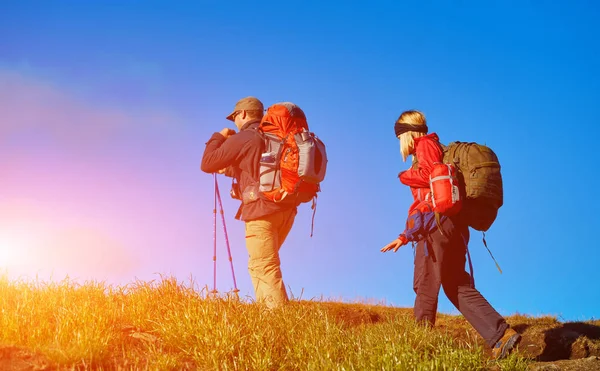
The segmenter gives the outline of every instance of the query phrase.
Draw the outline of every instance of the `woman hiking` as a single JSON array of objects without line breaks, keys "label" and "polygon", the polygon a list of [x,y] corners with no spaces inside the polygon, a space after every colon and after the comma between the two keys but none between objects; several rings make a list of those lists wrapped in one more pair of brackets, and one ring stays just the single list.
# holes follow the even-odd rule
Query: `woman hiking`
[{"label": "woman hiking", "polygon": [[465,271],[466,256],[469,237],[469,228],[459,215],[451,217],[442,216],[436,222],[429,199],[429,176],[434,163],[443,161],[443,151],[436,133],[429,133],[424,114],[418,111],[412,110],[402,113],[395,124],[395,133],[400,142],[401,153],[404,163],[409,155],[413,155],[413,167],[398,174],[401,183],[410,187],[414,203],[410,206],[407,228],[399,237],[381,249],[382,253],[391,250],[395,252],[409,241],[417,242],[416,246],[413,288],[416,294],[414,314],[417,321],[431,326],[435,324],[440,285],[442,286],[447,297],[492,349],[492,354],[495,359],[505,358],[520,341],[521,336],[509,326],[505,319],[492,307],[474,286],[471,275]]}]

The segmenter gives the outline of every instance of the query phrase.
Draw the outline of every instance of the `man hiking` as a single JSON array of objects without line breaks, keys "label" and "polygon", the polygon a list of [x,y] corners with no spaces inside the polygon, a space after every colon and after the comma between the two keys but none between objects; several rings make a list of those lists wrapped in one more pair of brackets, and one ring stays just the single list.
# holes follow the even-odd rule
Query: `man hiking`
[{"label": "man hiking", "polygon": [[265,198],[259,191],[259,170],[261,155],[264,149],[264,140],[257,130],[265,112],[262,102],[254,97],[246,97],[237,102],[232,113],[225,118],[235,123],[237,130],[226,128],[213,134],[206,144],[201,165],[201,170],[208,173],[218,172],[234,178],[237,182],[231,195],[243,201],[235,218],[245,221],[246,245],[249,255],[248,268],[257,301],[265,304],[270,308],[275,308],[287,302],[288,298],[282,276],[280,265],[279,251],[292,227],[297,211],[297,205],[293,197],[276,203]]},{"label": "man hiking", "polygon": [[[494,359],[506,358],[522,337],[510,327],[505,320],[486,300],[474,286],[471,275],[465,271],[466,256],[469,237],[469,227],[460,213],[450,217],[444,215],[436,217],[432,210],[430,188],[430,176],[434,164],[443,162],[443,151],[436,133],[429,133],[425,117],[420,111],[406,111],[401,114],[395,124],[395,133],[400,142],[401,152],[404,162],[409,155],[413,155],[413,165],[410,169],[399,174],[400,182],[410,187],[414,201],[409,210],[409,217],[406,230],[395,240],[381,249],[382,253],[391,250],[396,251],[410,240],[417,242],[415,256],[414,281],[413,285],[416,296],[414,312],[417,321],[431,325],[435,324],[440,285],[442,286],[447,297],[491,347]],[[417,226],[421,231],[415,233]]]}]

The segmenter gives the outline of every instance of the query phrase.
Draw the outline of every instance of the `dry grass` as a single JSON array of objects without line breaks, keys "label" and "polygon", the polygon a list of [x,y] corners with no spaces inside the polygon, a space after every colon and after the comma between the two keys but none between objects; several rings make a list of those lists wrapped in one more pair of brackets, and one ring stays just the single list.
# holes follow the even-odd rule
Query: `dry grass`
[{"label": "dry grass", "polygon": [[[172,369],[333,370],[473,370],[495,368],[510,370],[525,370],[528,365],[527,359],[517,354],[500,363],[492,362],[481,340],[461,316],[440,315],[439,325],[434,329],[417,326],[413,320],[411,309],[372,305],[317,301],[293,301],[283,308],[269,312],[259,305],[241,302],[234,297],[207,298],[206,290],[197,290],[170,277],[153,282],[137,282],[121,287],[112,287],[95,281],[80,285],[67,280],[58,283],[14,282],[0,277],[0,368],[18,370],[20,366],[41,369]],[[527,317],[511,317],[511,323],[546,322],[550,326],[561,325],[553,318],[532,319]]]}]

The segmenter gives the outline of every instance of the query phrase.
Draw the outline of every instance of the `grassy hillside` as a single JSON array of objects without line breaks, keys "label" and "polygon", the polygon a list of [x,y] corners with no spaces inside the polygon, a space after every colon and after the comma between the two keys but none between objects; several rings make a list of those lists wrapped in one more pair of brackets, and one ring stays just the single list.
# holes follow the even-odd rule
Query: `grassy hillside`
[{"label": "grassy hillside", "polygon": [[[592,366],[591,354],[600,355],[599,321],[578,324],[586,328],[574,329],[551,318],[510,317],[509,322],[526,336],[519,352],[500,362],[490,360],[488,351],[479,337],[462,317],[441,315],[437,326],[432,329],[415,325],[410,309],[371,305],[328,302],[294,301],[282,309],[268,311],[257,305],[240,302],[232,297],[208,299],[205,294],[170,278],[154,282],[138,282],[122,287],[115,287],[93,282],[79,285],[67,280],[60,283],[13,282],[0,277],[0,370],[87,369],[162,369],[343,370],[472,370],[485,369],[524,370],[533,365],[532,359],[551,361],[567,358],[578,351]],[[563,343],[560,329],[566,327],[570,334],[571,344]],[[568,357],[552,359],[553,355],[567,350]],[[550,344],[545,344],[553,335],[557,340]]]}]

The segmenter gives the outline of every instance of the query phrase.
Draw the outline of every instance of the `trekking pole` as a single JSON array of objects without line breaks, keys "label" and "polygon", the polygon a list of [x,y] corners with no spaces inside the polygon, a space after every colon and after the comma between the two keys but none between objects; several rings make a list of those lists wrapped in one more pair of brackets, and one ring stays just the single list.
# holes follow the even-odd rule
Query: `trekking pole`
[{"label": "trekking pole", "polygon": [[[239,289],[237,288],[237,284],[235,276],[233,263],[228,236],[226,224],[223,207],[217,180],[216,174],[212,174],[214,175],[215,189],[216,190],[215,194],[219,204],[221,217],[222,221],[225,240],[232,275],[234,287],[234,292],[237,297],[238,295]],[[216,207],[215,205],[215,211]],[[216,210],[215,214],[216,215]]]},{"label": "trekking pole", "polygon": [[216,221],[217,187],[217,183],[216,174],[213,174],[214,182],[214,195],[213,218],[213,289],[210,293],[216,296],[217,292],[216,285],[216,262],[217,258],[216,251],[217,246],[216,235]]}]

